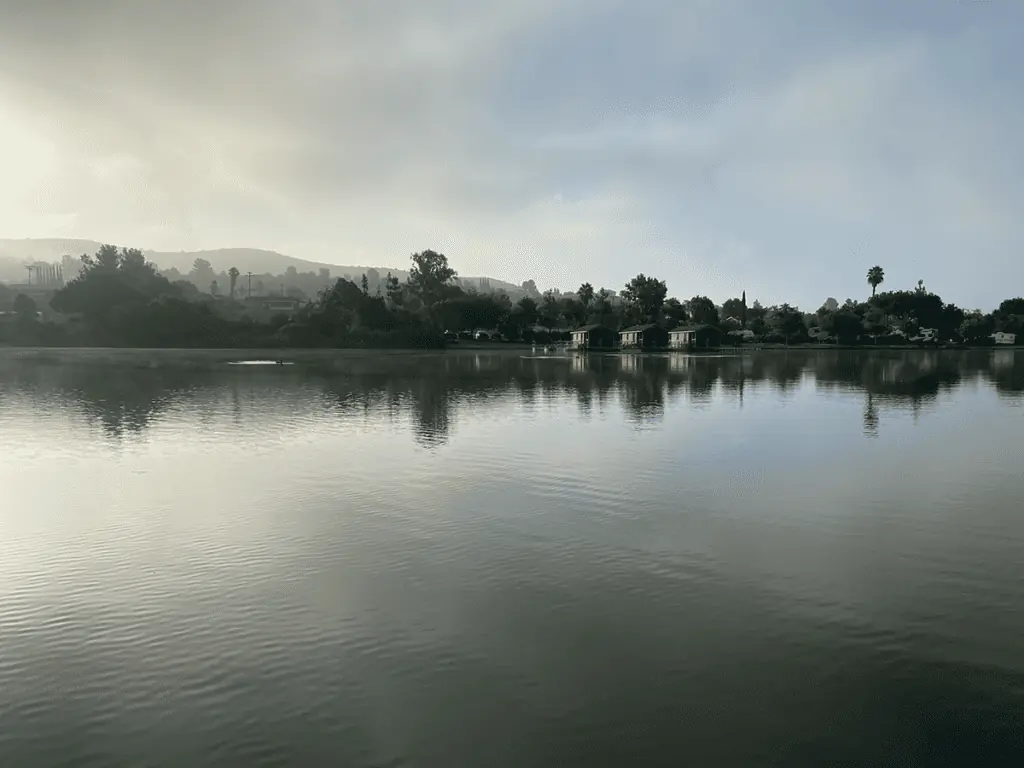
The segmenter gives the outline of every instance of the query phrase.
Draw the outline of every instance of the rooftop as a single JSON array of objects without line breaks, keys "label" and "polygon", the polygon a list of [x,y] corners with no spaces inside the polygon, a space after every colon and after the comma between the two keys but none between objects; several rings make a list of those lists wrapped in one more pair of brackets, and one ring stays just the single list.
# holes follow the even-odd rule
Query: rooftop
[{"label": "rooftop", "polygon": [[635,325],[624,329],[619,333],[634,332],[640,332],[652,329],[659,329],[662,327],[656,324],[650,323],[649,324]]}]

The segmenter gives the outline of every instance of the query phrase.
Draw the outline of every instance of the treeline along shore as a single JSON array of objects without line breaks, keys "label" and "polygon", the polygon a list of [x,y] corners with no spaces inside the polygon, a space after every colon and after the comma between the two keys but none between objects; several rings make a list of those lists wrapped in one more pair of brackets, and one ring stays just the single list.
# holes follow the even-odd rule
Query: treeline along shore
[{"label": "treeline along shore", "polygon": [[990,311],[962,309],[928,290],[922,281],[910,290],[878,291],[885,279],[882,267],[874,266],[866,274],[871,293],[864,301],[829,299],[812,313],[786,303],[765,307],[757,299],[748,304],[745,292],[719,305],[701,294],[684,300],[669,296],[665,281],[639,273],[618,292],[584,283],[572,292],[538,291],[533,281],[524,281],[519,296],[461,286],[446,256],[430,249],[412,255],[407,279],[378,274],[336,278],[319,274],[321,287],[314,297],[293,290],[253,295],[251,286],[239,286],[240,270],[231,267],[225,287],[213,280],[208,291],[199,290],[194,280],[172,279],[136,249],[104,245],[94,254],[81,256],[77,274],[61,276],[59,285],[0,286],[0,344],[11,347],[69,347],[280,350],[287,349],[437,349],[471,343],[549,344],[584,340],[581,329],[598,328],[611,348],[634,345],[668,346],[669,333],[686,328],[689,347],[705,348],[782,345],[889,346],[924,345],[1013,345],[1024,330],[1024,297],[1008,298]]}]

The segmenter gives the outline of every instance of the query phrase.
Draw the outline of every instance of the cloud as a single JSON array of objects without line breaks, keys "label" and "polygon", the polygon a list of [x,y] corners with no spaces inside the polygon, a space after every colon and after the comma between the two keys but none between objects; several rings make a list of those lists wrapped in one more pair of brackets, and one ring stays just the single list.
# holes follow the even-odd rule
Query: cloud
[{"label": "cloud", "polygon": [[768,300],[816,305],[827,295],[860,295],[868,266],[882,262],[893,287],[919,279],[961,303],[990,305],[1024,279],[1016,217],[1022,190],[1020,55],[1013,44],[1024,13],[1010,4],[862,3],[618,0],[513,3],[301,0],[288,4],[267,1],[9,0],[0,9],[0,92],[11,107],[0,115],[0,159],[18,185],[0,192],[0,225],[8,236],[76,235],[169,249],[239,245],[274,248],[316,260],[397,264],[422,247],[445,248],[460,272],[569,288],[585,279],[615,288],[638,271],[664,276],[673,293],[724,298],[745,288]]}]

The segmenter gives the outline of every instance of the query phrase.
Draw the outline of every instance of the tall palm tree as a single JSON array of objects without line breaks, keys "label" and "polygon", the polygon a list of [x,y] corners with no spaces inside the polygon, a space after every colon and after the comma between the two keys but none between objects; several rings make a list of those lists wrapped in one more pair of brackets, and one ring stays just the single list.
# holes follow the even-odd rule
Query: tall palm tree
[{"label": "tall palm tree", "polygon": [[229,269],[228,274],[230,281],[230,297],[233,298],[235,294],[235,290],[237,281],[240,274],[239,270],[233,266]]},{"label": "tall palm tree", "polygon": [[884,270],[879,266],[874,266],[867,272],[867,282],[872,286],[872,296],[875,296],[878,285],[884,282]]}]

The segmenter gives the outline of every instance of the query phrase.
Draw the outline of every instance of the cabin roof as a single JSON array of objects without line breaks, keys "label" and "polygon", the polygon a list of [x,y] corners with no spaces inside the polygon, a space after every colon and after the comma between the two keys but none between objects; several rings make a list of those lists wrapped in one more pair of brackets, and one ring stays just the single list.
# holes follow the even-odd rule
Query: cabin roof
[{"label": "cabin roof", "polygon": [[606,326],[602,324],[588,324],[577,328],[572,332],[589,332],[597,330],[612,330]]},{"label": "cabin roof", "polygon": [[707,330],[719,332],[721,330],[715,326],[708,324],[700,324],[698,325],[694,325],[675,328],[671,331],[672,333],[683,332],[694,332],[703,330]]},{"label": "cabin roof", "polygon": [[620,333],[633,332],[641,332],[653,329],[661,329],[661,326],[654,324],[641,324],[628,327],[620,331]]}]

